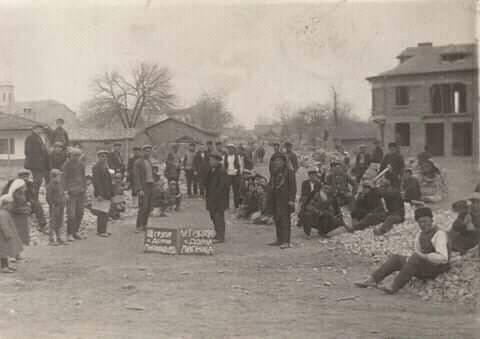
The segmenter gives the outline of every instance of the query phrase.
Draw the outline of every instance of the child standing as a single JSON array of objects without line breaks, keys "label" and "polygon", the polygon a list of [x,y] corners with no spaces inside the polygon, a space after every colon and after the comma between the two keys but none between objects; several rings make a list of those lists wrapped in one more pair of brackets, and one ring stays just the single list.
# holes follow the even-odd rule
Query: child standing
[{"label": "child standing", "polygon": [[22,251],[22,242],[18,234],[14,223],[9,212],[13,207],[13,198],[7,194],[0,197],[0,257],[1,273],[12,273],[16,271],[9,266],[9,257],[18,257]]},{"label": "child standing", "polygon": [[51,246],[60,245],[67,245],[68,243],[63,241],[61,237],[61,232],[64,222],[64,213],[66,201],[65,192],[61,171],[57,169],[52,169],[50,173],[50,180],[47,186],[47,193],[46,198],[49,205],[50,217],[49,243]]}]

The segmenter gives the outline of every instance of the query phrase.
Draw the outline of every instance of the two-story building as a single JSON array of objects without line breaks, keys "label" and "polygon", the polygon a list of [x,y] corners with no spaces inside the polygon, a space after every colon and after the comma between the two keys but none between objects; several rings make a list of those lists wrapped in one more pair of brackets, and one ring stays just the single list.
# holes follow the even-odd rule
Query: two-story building
[{"label": "two-story building", "polygon": [[426,148],[434,156],[468,156],[478,160],[479,149],[478,116],[478,82],[476,55],[476,44],[465,44],[442,46],[435,46],[431,43],[421,43],[417,46],[405,49],[397,58],[399,62],[395,68],[367,79],[372,85],[372,120],[378,125],[378,136],[385,146],[388,142],[396,141],[406,155],[416,155]]}]

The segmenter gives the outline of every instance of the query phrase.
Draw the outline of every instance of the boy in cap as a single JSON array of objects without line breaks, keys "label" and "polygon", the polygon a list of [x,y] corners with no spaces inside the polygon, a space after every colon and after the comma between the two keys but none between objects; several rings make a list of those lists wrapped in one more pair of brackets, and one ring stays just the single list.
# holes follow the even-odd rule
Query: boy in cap
[{"label": "boy in cap", "polygon": [[[480,227],[475,226],[472,213],[478,214],[478,208],[480,200],[480,196],[477,194],[469,197],[473,207],[473,212],[467,200],[456,201],[452,206],[452,210],[457,213],[457,217],[448,232],[449,240],[451,245],[452,251],[460,252],[462,255],[479,244],[480,240]],[[478,221],[478,217],[475,215],[475,221]]]},{"label": "boy in cap", "polygon": [[136,198],[136,194],[133,188],[133,173],[134,165],[137,159],[141,158],[141,148],[137,146],[136,146],[132,148],[133,152],[133,155],[128,159],[127,168],[127,181],[130,186],[133,199],[134,198]]},{"label": "boy in cap", "polygon": [[[94,198],[100,202],[104,201],[108,201],[110,202],[113,196],[113,189],[112,178],[108,166],[108,152],[104,150],[99,150],[97,154],[98,159],[96,164],[92,167],[92,181],[94,189]],[[97,216],[97,235],[106,238],[111,235],[107,231],[107,227],[109,216],[107,211],[95,211]]]},{"label": "boy in cap", "polygon": [[49,235],[49,241],[50,245],[64,244],[68,244],[63,241],[61,237],[62,230],[64,222],[65,198],[65,189],[63,183],[62,172],[57,169],[52,169],[50,173],[50,180],[47,186],[46,197],[47,202],[49,205],[50,216]]},{"label": "boy in cap", "polygon": [[320,178],[318,174],[318,170],[316,168],[312,168],[308,170],[308,178],[302,182],[301,189],[301,194],[299,204],[300,205],[299,218],[297,225],[299,227],[303,227],[303,218],[305,210],[304,211],[305,207],[308,203],[315,193],[319,191],[321,187],[321,183]]},{"label": "boy in cap", "polygon": [[57,169],[62,170],[63,166],[67,159],[67,154],[63,144],[61,142],[57,141],[58,142],[55,142],[53,150],[49,156],[50,169]]},{"label": "boy in cap", "polygon": [[436,278],[439,275],[449,270],[449,261],[450,255],[448,245],[448,237],[445,231],[438,229],[434,224],[432,210],[427,207],[422,207],[415,210],[415,219],[420,229],[420,232],[415,239],[414,252],[411,256],[407,257],[402,255],[393,255],[365,281],[356,282],[355,286],[363,288],[368,287],[376,287],[385,278],[395,272],[400,271],[389,288],[384,287],[380,288],[388,294],[393,294],[397,292],[402,288],[414,277],[424,280]]},{"label": "boy in cap", "polygon": [[216,235],[214,241],[217,243],[223,243],[225,240],[225,218],[224,214],[227,207],[226,197],[227,193],[228,183],[227,175],[222,164],[223,157],[215,152],[209,154],[210,169],[205,180],[206,198],[206,207],[209,212],[212,221],[214,225]]},{"label": "boy in cap", "polygon": [[84,215],[85,201],[85,195],[87,187],[85,172],[85,165],[81,160],[82,153],[80,149],[72,148],[70,151],[70,158],[63,167],[65,186],[65,188],[68,194],[67,201],[67,240],[69,241],[80,240],[81,238],[78,232]]},{"label": "boy in cap", "polygon": [[190,143],[188,150],[185,155],[183,159],[183,167],[185,174],[187,185],[187,194],[190,198],[192,194],[197,196],[198,192],[197,176],[196,173],[194,163],[196,155],[196,143]]}]

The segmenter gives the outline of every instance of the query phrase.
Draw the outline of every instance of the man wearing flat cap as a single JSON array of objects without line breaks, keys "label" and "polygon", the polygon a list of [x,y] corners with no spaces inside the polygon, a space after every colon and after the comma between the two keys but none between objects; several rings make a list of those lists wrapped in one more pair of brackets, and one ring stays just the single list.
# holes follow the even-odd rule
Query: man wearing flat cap
[{"label": "man wearing flat cap", "polygon": [[75,240],[80,240],[82,239],[78,232],[83,219],[87,184],[86,185],[85,164],[81,161],[82,151],[76,148],[71,148],[70,153],[70,157],[66,162],[63,167],[65,188],[67,192],[67,200],[66,204],[67,218],[67,241],[71,242]]},{"label": "man wearing flat cap", "polygon": [[[94,189],[94,197],[99,201],[111,201],[113,194],[113,187],[112,178],[108,166],[108,156],[109,152],[105,150],[101,150],[97,152],[97,162],[92,169],[92,181]],[[107,226],[109,217],[108,212],[102,211],[97,211],[97,235],[106,238],[111,235],[107,231]]]},{"label": "man wearing flat cap", "polygon": [[384,279],[388,276],[397,271],[399,272],[393,281],[391,287],[380,287],[383,291],[389,294],[393,294],[397,292],[402,288],[414,277],[418,278],[422,280],[433,279],[439,275],[449,270],[449,264],[450,252],[448,244],[448,238],[446,232],[436,227],[433,222],[433,214],[431,209],[427,207],[422,207],[415,210],[415,219],[420,229],[420,233],[416,236],[414,247],[414,253],[408,257],[401,255],[394,254],[378,269],[366,280],[354,284],[358,287],[376,287]]},{"label": "man wearing flat cap", "polygon": [[125,166],[123,157],[121,152],[122,150],[122,143],[118,142],[113,143],[113,147],[112,151],[109,153],[108,162],[109,168],[115,171],[115,173],[120,173],[123,177],[125,170]]},{"label": "man wearing flat cap", "polygon": [[134,165],[137,159],[141,158],[141,147],[136,146],[132,148],[133,154],[128,160],[127,167],[127,182],[129,183],[131,190],[133,199],[134,198],[136,198],[136,194],[133,188],[133,175]]},{"label": "man wearing flat cap", "polygon": [[50,163],[49,165],[49,156],[47,148],[42,138],[43,128],[41,125],[36,125],[32,127],[32,133],[25,139],[25,160],[24,167],[32,172],[34,193],[36,199],[38,200],[38,196],[39,190],[44,179],[47,184],[49,180]]},{"label": "man wearing flat cap", "polygon": [[144,231],[148,223],[149,216],[152,209],[154,177],[154,169],[150,159],[152,148],[151,144],[142,146],[143,156],[135,161],[133,173],[134,185],[134,190],[138,197],[138,203],[139,205],[136,224],[136,232],[138,233]]},{"label": "man wearing flat cap", "polygon": [[213,152],[208,154],[209,158],[210,168],[205,180],[206,198],[206,207],[209,212],[216,232],[215,241],[221,243],[225,241],[225,218],[224,214],[227,207],[227,202],[225,198],[227,194],[228,181],[226,172],[222,164],[223,157],[216,152]]},{"label": "man wearing flat cap", "polygon": [[54,144],[57,142],[61,142],[64,146],[66,149],[69,145],[69,137],[67,132],[64,128],[64,119],[60,118],[59,118],[57,119],[56,120],[56,129],[53,131],[51,139],[51,143]]}]

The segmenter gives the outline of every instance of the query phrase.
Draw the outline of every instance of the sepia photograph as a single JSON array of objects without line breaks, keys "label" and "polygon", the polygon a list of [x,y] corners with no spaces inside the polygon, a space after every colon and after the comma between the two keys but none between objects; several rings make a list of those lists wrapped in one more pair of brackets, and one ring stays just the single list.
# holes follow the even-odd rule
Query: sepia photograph
[{"label": "sepia photograph", "polygon": [[480,339],[480,144],[478,45],[480,4],[473,0],[0,0],[0,339],[304,339]]}]

